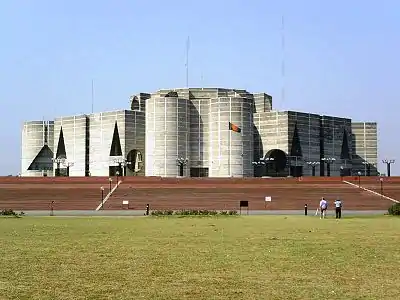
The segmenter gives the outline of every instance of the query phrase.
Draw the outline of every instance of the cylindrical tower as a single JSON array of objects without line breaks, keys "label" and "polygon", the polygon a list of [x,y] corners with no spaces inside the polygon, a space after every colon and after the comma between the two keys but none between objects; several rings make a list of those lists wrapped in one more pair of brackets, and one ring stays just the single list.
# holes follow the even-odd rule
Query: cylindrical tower
[{"label": "cylindrical tower", "polygon": [[210,100],[209,136],[210,144],[210,177],[253,177],[253,169],[252,165],[253,159],[253,114],[252,99],[237,97],[218,97]]},{"label": "cylindrical tower", "polygon": [[171,92],[166,94],[157,94],[146,100],[146,117],[145,154],[145,172],[146,176],[160,176],[165,177],[188,176],[188,172],[190,161],[188,161],[189,151],[190,109],[188,104],[188,100],[179,98],[176,93]]},{"label": "cylindrical tower", "polygon": [[30,121],[28,122],[24,122],[22,130],[22,142],[21,165],[21,176],[44,176],[42,175],[52,176],[52,164],[51,160],[53,156],[54,132],[54,121]]}]

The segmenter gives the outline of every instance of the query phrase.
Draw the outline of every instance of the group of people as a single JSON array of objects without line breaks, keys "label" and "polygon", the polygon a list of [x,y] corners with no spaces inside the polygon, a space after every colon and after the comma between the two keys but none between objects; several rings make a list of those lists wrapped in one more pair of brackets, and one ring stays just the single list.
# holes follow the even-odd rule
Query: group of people
[{"label": "group of people", "polygon": [[[328,208],[328,202],[323,196],[319,204],[320,219],[325,218],[326,216],[326,212]],[[342,201],[339,199],[341,198],[337,198],[334,203],[335,207],[336,220],[341,218],[342,206]],[[318,215],[318,211],[317,209],[317,213]]]}]

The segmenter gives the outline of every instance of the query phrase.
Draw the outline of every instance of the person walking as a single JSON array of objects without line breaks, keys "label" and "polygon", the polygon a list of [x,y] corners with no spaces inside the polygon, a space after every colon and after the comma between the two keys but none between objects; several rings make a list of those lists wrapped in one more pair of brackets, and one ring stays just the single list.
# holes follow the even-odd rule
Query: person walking
[{"label": "person walking", "polygon": [[323,196],[319,204],[320,212],[320,219],[325,218],[326,216],[326,212],[328,205],[328,204],[324,197]]},{"label": "person walking", "polygon": [[339,197],[335,200],[334,204],[335,202],[335,209],[336,215],[336,219],[341,219],[342,203],[342,202]]}]

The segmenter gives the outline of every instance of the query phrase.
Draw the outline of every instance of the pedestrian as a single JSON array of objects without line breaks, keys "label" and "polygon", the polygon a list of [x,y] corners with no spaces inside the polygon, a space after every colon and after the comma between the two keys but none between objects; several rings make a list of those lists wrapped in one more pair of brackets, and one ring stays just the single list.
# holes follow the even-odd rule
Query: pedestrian
[{"label": "pedestrian", "polygon": [[326,211],[328,206],[328,202],[326,201],[324,197],[322,197],[322,198],[319,205],[320,211],[320,219],[325,218],[326,216]]},{"label": "pedestrian", "polygon": [[335,209],[336,215],[336,219],[341,219],[342,203],[342,202],[338,196],[337,198],[334,203],[335,203]]}]

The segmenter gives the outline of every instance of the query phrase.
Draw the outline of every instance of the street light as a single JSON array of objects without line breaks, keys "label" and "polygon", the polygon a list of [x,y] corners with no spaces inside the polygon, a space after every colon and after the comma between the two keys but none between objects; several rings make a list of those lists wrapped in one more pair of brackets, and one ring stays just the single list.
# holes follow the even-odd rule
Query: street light
[{"label": "street light", "polygon": [[329,178],[331,174],[330,173],[330,165],[336,161],[336,159],[332,157],[329,157],[325,158],[320,159],[327,164],[327,175]]},{"label": "street light", "polygon": [[109,188],[110,194],[111,192],[112,179],[110,176],[109,181]]},{"label": "street light", "polygon": [[179,176],[182,177],[183,177],[184,166],[187,165],[188,161],[188,158],[187,158],[180,157],[176,159],[177,165],[179,168]]},{"label": "street light", "polygon": [[361,172],[360,171],[356,174],[358,174],[358,185],[360,189],[361,177]]},{"label": "street light", "polygon": [[381,176],[380,181],[380,193],[382,197],[383,195],[383,179]]},{"label": "street light", "polygon": [[315,173],[316,167],[316,166],[320,164],[320,162],[316,161],[308,161],[307,163],[312,169],[312,176],[316,176],[316,171]]},{"label": "street light", "polygon": [[344,173],[343,175],[344,171],[344,167],[342,166],[340,166],[340,171],[341,181],[343,181]]},{"label": "street light", "polygon": [[387,176],[390,177],[391,165],[392,164],[396,163],[395,162],[395,160],[393,159],[383,159],[382,162],[387,165]]},{"label": "street light", "polygon": [[117,169],[116,173],[117,179],[117,185],[119,181],[119,177],[120,173]]},{"label": "street light", "polygon": [[104,209],[104,205],[103,207],[104,203],[104,188],[102,185],[100,189],[101,189],[101,199],[102,209]]}]

